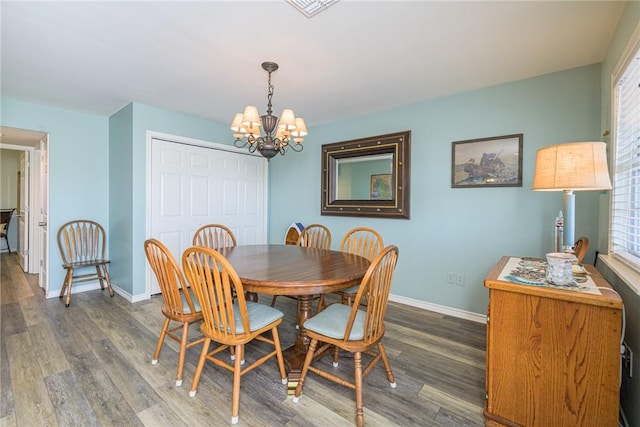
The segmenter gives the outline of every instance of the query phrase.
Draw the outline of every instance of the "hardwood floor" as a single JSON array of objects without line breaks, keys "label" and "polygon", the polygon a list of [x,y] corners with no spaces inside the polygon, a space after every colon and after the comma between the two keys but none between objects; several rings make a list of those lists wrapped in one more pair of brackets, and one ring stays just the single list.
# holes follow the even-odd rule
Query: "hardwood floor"
[{"label": "hardwood floor", "polygon": [[[182,387],[175,387],[178,345],[170,339],[166,342],[156,366],[151,361],[163,320],[160,296],[133,305],[118,295],[110,299],[107,291],[93,291],[73,295],[68,309],[59,298],[45,299],[35,276],[22,274],[15,254],[1,254],[0,259],[0,316],[1,326],[0,359],[0,426],[217,426],[230,424],[232,374],[209,363],[205,365],[196,398],[188,395],[201,346],[188,348]],[[386,319],[385,345],[397,383],[397,389],[390,388],[381,363],[364,380],[365,424],[371,426],[484,426],[482,413],[485,397],[485,325],[443,315],[391,302]],[[300,402],[295,405],[280,381],[275,359],[242,376],[239,426],[347,426],[355,423],[354,391],[309,373]],[[283,348],[293,343],[296,301],[280,297],[276,306],[286,314],[280,332]],[[352,359],[341,358],[339,370],[352,377]],[[191,336],[199,335],[198,327],[191,327]],[[246,358],[251,361],[252,347],[247,347]],[[269,303],[271,296],[260,296],[261,302]],[[332,363],[329,356],[322,363]]]}]

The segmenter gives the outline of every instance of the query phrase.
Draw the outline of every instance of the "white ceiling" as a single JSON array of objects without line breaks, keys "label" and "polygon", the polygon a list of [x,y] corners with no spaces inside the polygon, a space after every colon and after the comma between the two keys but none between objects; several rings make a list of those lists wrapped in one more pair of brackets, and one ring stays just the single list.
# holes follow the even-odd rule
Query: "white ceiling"
[{"label": "white ceiling", "polygon": [[283,108],[292,108],[309,126],[580,66],[602,62],[625,2],[599,1],[469,1],[381,1],[371,2],[342,0],[309,20],[283,0],[279,1],[121,2],[1,2],[1,82],[2,96],[29,102],[109,116],[133,101],[226,123],[247,104],[257,105],[262,114],[266,110],[267,74],[259,65],[264,61],[276,61],[281,68],[272,75],[274,113],[278,115]]}]

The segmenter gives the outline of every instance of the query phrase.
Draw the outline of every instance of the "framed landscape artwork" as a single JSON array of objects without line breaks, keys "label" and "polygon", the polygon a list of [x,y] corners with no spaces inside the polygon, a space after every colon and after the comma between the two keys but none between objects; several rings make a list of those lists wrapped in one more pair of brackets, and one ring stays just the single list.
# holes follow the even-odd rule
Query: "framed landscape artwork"
[{"label": "framed landscape artwork", "polygon": [[373,174],[371,176],[370,195],[372,200],[393,200],[392,183],[392,174]]},{"label": "framed landscape artwork", "polygon": [[523,134],[509,135],[452,142],[452,188],[483,187],[522,187],[522,156]]}]

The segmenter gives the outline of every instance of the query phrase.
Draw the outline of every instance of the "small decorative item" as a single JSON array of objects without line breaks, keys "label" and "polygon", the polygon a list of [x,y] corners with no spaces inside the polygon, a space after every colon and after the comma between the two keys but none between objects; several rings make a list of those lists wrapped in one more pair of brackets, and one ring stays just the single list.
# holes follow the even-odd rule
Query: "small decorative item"
[{"label": "small decorative item", "polygon": [[371,200],[393,200],[392,178],[392,174],[375,174],[371,175],[370,196]]},{"label": "small decorative item", "polygon": [[546,280],[551,283],[557,285],[568,285],[573,283],[572,265],[577,259],[573,254],[567,253],[555,252],[546,254],[547,264]]},{"label": "small decorative item", "polygon": [[564,222],[563,213],[561,209],[557,218],[556,216],[555,225],[554,239],[555,245],[555,252],[561,252],[563,248],[564,230]]},{"label": "small decorative item", "polygon": [[522,156],[523,134],[514,134],[502,136],[460,141],[453,141],[452,146],[452,188],[479,187],[522,187]]}]

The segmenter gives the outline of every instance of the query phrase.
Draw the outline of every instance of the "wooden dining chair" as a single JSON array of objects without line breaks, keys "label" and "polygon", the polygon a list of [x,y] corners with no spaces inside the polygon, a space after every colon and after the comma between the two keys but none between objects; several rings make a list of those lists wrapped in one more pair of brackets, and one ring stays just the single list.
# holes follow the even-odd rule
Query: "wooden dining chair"
[{"label": "wooden dining chair", "polygon": [[582,261],[587,252],[589,243],[589,239],[583,235],[582,237],[578,238],[573,247],[574,254],[576,257],[578,263],[582,263]]},{"label": "wooden dining chair", "polygon": [[330,250],[331,245],[331,234],[329,230],[326,226],[319,224],[311,224],[303,229],[298,238],[297,244],[298,246]]},{"label": "wooden dining chair", "polygon": [[[384,247],[383,238],[376,230],[366,227],[357,227],[348,231],[342,239],[339,248],[340,251],[361,256],[371,261],[377,256]],[[355,297],[359,288],[359,284],[348,289],[336,292],[340,297],[343,304],[351,305],[352,301]],[[325,305],[325,299],[323,294],[320,298],[318,310],[320,311]]]},{"label": "wooden dining chair", "polygon": [[[330,305],[313,317],[305,321],[304,326],[307,336],[311,340],[293,400],[296,404],[302,392],[308,372],[311,371],[320,376],[355,390],[356,396],[356,426],[364,426],[363,403],[363,377],[369,374],[377,362],[382,360],[387,378],[392,388],[397,387],[382,340],[385,330],[384,322],[393,275],[397,261],[398,251],[396,246],[391,245],[387,247],[373,260],[364,277],[352,306],[336,303]],[[353,353],[354,373],[354,382],[313,365],[317,360],[316,355],[326,355],[332,346]],[[363,353],[372,358],[363,370]],[[367,299],[366,311],[360,309],[360,302],[363,298]],[[338,366],[335,354],[334,352],[334,367]]]},{"label": "wooden dining chair", "polygon": [[4,238],[6,243],[8,252],[11,253],[10,245],[8,237],[8,233],[11,219],[16,209],[4,209],[0,211],[0,238]]},{"label": "wooden dining chair", "polygon": [[[153,365],[157,364],[164,341],[167,336],[180,344],[178,368],[176,379],[176,386],[181,386],[183,381],[183,374],[185,358],[187,349],[204,341],[204,337],[190,341],[188,337],[189,326],[202,319],[202,313],[197,300],[192,294],[185,280],[181,269],[174,257],[164,244],[153,238],[145,241],[144,248],[148,262],[158,282],[163,300],[162,312],[165,318],[156,347],[152,361]],[[171,327],[171,322],[178,322],[177,326]]]},{"label": "wooden dining chair", "polygon": [[[330,231],[326,226],[319,224],[312,224],[302,229],[297,241],[297,246],[321,249],[329,250],[331,246],[331,235]],[[274,295],[270,306],[274,308],[278,295]],[[287,295],[287,297],[298,300],[297,296],[291,296]],[[321,298],[319,295],[314,298]],[[297,329],[300,325],[296,325]]]},{"label": "wooden dining chair", "polygon": [[194,233],[193,240],[193,246],[203,246],[215,249],[226,247],[235,247],[237,244],[236,238],[233,232],[226,226],[219,224],[208,224],[201,227]]},{"label": "wooden dining chair", "polygon": [[[98,280],[102,291],[107,286],[110,297],[114,296],[107,267],[110,261],[105,259],[106,237],[104,229],[99,223],[89,220],[73,220],[62,225],[57,232],[57,242],[63,264],[62,265],[66,272],[59,298],[63,298],[66,292],[65,306],[69,307],[73,284],[78,283]],[[78,270],[85,270],[94,268],[96,272],[78,274]]]},{"label": "wooden dining chair", "polygon": [[[204,344],[197,366],[189,396],[195,396],[205,361],[209,361],[233,372],[232,413],[232,425],[239,421],[239,401],[241,376],[275,356],[277,361],[283,385],[287,383],[287,379],[277,326],[282,322],[283,315],[281,311],[265,305],[245,300],[242,283],[236,271],[224,256],[212,249],[204,247],[191,247],[183,253],[182,262],[185,275],[196,295],[203,313],[203,322],[201,328],[204,338]],[[255,339],[272,345],[274,349],[243,368],[244,362],[244,346]],[[236,356],[233,366],[215,355],[219,352],[234,346]],[[208,350],[212,341],[218,344],[212,351]],[[238,291],[235,299],[231,293],[234,288]]]},{"label": "wooden dining chair", "polygon": [[[237,244],[236,238],[233,232],[227,227],[221,224],[206,224],[195,231],[192,241],[194,246],[202,246],[217,250],[221,248],[231,247],[235,247]],[[234,354],[232,349],[230,354]],[[235,298],[235,290],[233,290]]]}]

